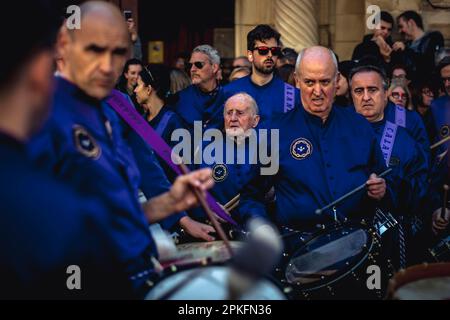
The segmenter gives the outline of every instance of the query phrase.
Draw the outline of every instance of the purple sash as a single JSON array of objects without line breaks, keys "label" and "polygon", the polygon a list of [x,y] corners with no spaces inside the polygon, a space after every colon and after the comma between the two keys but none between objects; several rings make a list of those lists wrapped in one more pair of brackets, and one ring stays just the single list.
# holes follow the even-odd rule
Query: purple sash
[{"label": "purple sash", "polygon": [[383,155],[387,167],[389,167],[391,157],[395,140],[397,129],[397,125],[391,122],[387,121],[386,122],[383,134],[381,138],[380,145]]},{"label": "purple sash", "polygon": [[395,114],[395,124],[401,127],[406,128],[406,110],[405,108],[398,105],[396,105]]},{"label": "purple sash", "polygon": [[[123,96],[119,91],[113,90],[110,97],[106,101],[123,119],[147,144],[151,146],[154,150],[178,175],[182,174],[181,170],[177,165],[172,162],[171,155],[172,150],[160,136],[155,131],[148,123]],[[231,224],[236,225],[238,224],[219,206],[214,198],[207,192],[207,201],[212,210],[221,218]]]},{"label": "purple sash", "polygon": [[284,99],[284,113],[285,113],[293,109],[295,105],[295,88],[292,86],[286,83],[285,82]]}]

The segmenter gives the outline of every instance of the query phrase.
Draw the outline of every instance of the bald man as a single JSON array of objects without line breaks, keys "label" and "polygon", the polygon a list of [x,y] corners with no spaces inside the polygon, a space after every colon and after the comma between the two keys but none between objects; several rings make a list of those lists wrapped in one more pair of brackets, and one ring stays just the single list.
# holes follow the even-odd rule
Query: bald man
[{"label": "bald man", "polygon": [[[256,157],[258,153],[257,146],[257,131],[253,130],[258,126],[260,118],[258,105],[254,99],[246,93],[239,93],[230,97],[225,103],[223,114],[224,118],[224,138],[222,153],[223,158],[217,154],[213,154],[212,163],[203,157],[203,163],[197,167],[202,168],[211,168],[215,184],[211,192],[220,204],[224,205],[237,196],[245,185],[250,182],[257,172],[252,165],[256,163]],[[201,208],[194,210],[193,214],[197,217],[203,219],[207,217]],[[241,221],[238,209],[231,211],[233,217],[239,222]]]},{"label": "bald man", "polygon": [[199,171],[177,179],[169,191],[141,205],[138,200],[138,190],[140,186],[140,173],[132,152],[123,136],[123,132],[117,115],[104,101],[110,94],[130,53],[130,39],[125,22],[118,8],[111,4],[100,2],[87,2],[81,6],[81,28],[77,30],[69,30],[64,26],[59,34],[57,47],[64,63],[56,83],[56,88],[53,100],[53,112],[44,130],[34,141],[32,152],[36,161],[50,170],[60,178],[84,193],[97,195],[109,204],[114,226],[110,231],[115,241],[117,258],[125,270],[129,280],[135,289],[137,297],[141,297],[146,290],[143,285],[152,271],[151,257],[158,257],[147,224],[168,216],[172,213],[189,209],[198,202],[191,190],[191,186],[204,190],[212,186],[213,182],[210,170]]},{"label": "bald man", "polygon": [[[297,87],[302,91],[301,100],[303,107],[295,110],[274,121],[272,128],[280,128],[279,155],[279,171],[275,176],[259,177],[246,188],[241,198],[240,213],[247,219],[253,216],[269,217],[263,200],[266,190],[261,190],[260,186],[265,185],[275,187],[276,207],[273,219],[277,225],[303,229],[344,217],[355,218],[373,214],[375,206],[382,205],[388,199],[385,180],[376,176],[385,170],[384,160],[373,131],[365,119],[351,111],[334,107],[333,102],[339,77],[336,58],[330,49],[322,47],[312,47],[302,51],[297,60],[295,77]],[[366,189],[345,200],[334,208],[317,215],[316,210],[323,207],[365,182]]]}]

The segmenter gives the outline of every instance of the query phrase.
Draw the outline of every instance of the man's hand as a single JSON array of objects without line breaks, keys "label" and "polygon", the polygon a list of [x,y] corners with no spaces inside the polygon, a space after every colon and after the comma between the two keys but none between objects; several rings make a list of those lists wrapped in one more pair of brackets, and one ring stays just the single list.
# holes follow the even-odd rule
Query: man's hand
[{"label": "man's hand", "polygon": [[379,178],[376,174],[371,174],[368,181],[366,183],[368,191],[368,193],[367,193],[369,197],[375,200],[380,200],[385,196],[386,190],[386,183],[384,179],[383,178]]},{"label": "man's hand", "polygon": [[200,191],[206,197],[206,191],[214,186],[214,182],[211,169],[206,168],[200,170],[194,171],[186,175],[179,176],[175,181],[168,194],[170,199],[172,208],[174,212],[179,212],[187,210],[199,205],[199,202],[192,188],[194,188]]},{"label": "man's hand", "polygon": [[448,210],[447,208],[443,219],[441,216],[441,208],[440,208],[433,213],[432,220],[432,230],[435,235],[436,235],[440,232],[446,229],[449,223],[450,212],[449,208]]},{"label": "man's hand", "polygon": [[134,21],[131,17],[130,19],[127,20],[127,22],[128,30],[131,36],[131,39],[133,43],[136,42],[137,38],[137,33]]},{"label": "man's hand", "polygon": [[393,44],[392,49],[395,51],[404,51],[406,47],[404,43],[400,41],[398,41]]},{"label": "man's hand", "polygon": [[383,57],[385,61],[390,61],[390,56],[393,50],[386,42],[382,36],[379,36],[375,38],[375,43],[378,45],[380,53]]},{"label": "man's hand", "polygon": [[184,211],[198,205],[199,202],[193,190],[195,188],[205,196],[208,189],[212,188],[214,181],[212,177],[211,169],[208,168],[192,172],[187,175],[182,175],[177,178],[169,191],[156,197],[152,198],[143,205],[143,209],[149,222],[154,223],[166,218],[172,214]]},{"label": "man's hand", "polygon": [[208,234],[214,231],[215,233],[215,230],[212,226],[198,222],[194,220],[193,221],[190,217],[184,216],[179,222],[182,228],[190,235],[195,238],[200,239],[207,241],[213,241],[216,239]]}]

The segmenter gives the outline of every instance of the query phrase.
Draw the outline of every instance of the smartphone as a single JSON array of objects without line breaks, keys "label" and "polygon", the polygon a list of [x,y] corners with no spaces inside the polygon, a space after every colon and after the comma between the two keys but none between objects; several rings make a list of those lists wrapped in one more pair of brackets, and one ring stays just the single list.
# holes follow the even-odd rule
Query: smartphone
[{"label": "smartphone", "polygon": [[132,19],[133,18],[132,15],[132,11],[128,10],[124,10],[126,11],[123,11],[125,19],[126,20]]}]

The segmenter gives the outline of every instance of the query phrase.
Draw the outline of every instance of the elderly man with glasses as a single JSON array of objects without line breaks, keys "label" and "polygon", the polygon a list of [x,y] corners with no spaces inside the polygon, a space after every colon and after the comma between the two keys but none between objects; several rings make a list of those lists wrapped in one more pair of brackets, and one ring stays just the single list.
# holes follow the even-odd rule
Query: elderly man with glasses
[{"label": "elderly man with glasses", "polygon": [[277,62],[282,55],[280,39],[280,34],[268,25],[259,25],[247,34],[247,56],[252,65],[252,73],[227,85],[224,89],[226,97],[228,98],[239,92],[245,92],[254,98],[260,109],[261,123],[263,125],[275,115],[285,113],[291,110],[300,103],[299,90],[286,83],[275,74]]}]

